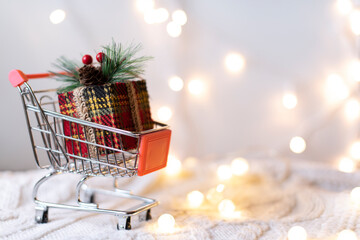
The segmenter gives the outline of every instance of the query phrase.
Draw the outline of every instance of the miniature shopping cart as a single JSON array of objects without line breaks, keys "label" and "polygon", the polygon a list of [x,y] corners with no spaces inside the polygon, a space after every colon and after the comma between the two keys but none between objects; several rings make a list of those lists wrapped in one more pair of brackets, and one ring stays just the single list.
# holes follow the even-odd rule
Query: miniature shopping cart
[{"label": "miniature shopping cart", "polygon": [[[108,214],[118,217],[117,229],[131,229],[131,216],[139,215],[139,221],[146,221],[151,219],[151,208],[158,205],[158,201],[148,198],[135,195],[129,191],[119,189],[118,181],[123,177],[141,176],[160,169],[166,166],[169,148],[171,132],[165,124],[154,122],[155,128],[136,133],[102,125],[58,113],[59,109],[56,99],[56,90],[42,90],[34,91],[28,83],[28,79],[48,78],[51,74],[25,74],[19,70],[12,70],[9,75],[10,83],[19,90],[23,105],[32,147],[37,167],[49,169],[50,173],[39,180],[35,185],[33,191],[33,198],[36,205],[35,219],[37,223],[48,223],[48,208],[58,208],[72,210],[77,210]],[[76,204],[63,204],[38,200],[38,189],[45,182],[54,176],[67,173],[75,173],[83,176],[76,186]],[[76,126],[78,132],[85,128],[91,128],[95,131],[102,131],[104,134],[120,138],[120,147],[114,147],[114,142],[107,144],[87,141],[75,135],[69,136],[63,130],[64,122],[68,122],[70,127]],[[141,202],[125,210],[101,209],[95,200],[97,195],[115,196],[130,201]],[[114,177],[114,189],[109,190],[93,188],[86,184],[87,180],[96,176]],[[84,149],[96,149],[97,155],[81,152],[75,155],[74,151],[67,150],[69,140],[73,148],[82,144],[88,146]],[[123,147],[122,141],[123,137],[136,139],[136,147],[130,150]]]}]

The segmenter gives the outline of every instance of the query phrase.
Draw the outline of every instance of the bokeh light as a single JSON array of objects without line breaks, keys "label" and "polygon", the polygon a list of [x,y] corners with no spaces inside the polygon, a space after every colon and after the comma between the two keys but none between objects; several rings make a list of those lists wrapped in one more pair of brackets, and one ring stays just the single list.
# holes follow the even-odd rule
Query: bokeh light
[{"label": "bokeh light", "polygon": [[232,170],[230,166],[228,165],[220,165],[217,169],[217,175],[220,181],[221,180],[227,180],[231,178],[232,176]]},{"label": "bokeh light", "polygon": [[199,96],[203,94],[205,90],[205,86],[203,81],[199,79],[194,79],[190,81],[189,80],[188,86],[188,90],[192,95]]},{"label": "bokeh light", "polygon": [[299,154],[305,151],[306,147],[306,143],[304,139],[302,137],[296,136],[298,137],[293,137],[290,142],[290,150],[295,153]]},{"label": "bokeh light", "polygon": [[353,33],[358,36],[359,34],[360,36],[360,12],[359,10],[356,10],[352,11],[349,17],[350,26]]},{"label": "bokeh light", "polygon": [[184,83],[184,82],[181,78],[177,76],[174,76],[169,79],[168,84],[171,90],[175,91],[179,91],[183,89]]},{"label": "bokeh light", "polygon": [[305,229],[303,227],[299,226],[293,226],[295,227],[291,227],[288,232],[288,240],[306,240],[307,238],[307,233]]},{"label": "bokeh light", "polygon": [[204,196],[200,191],[196,190],[187,194],[187,202],[190,208],[197,208],[201,206],[204,200]]},{"label": "bokeh light", "polygon": [[355,171],[355,163],[352,159],[344,157],[345,158],[340,159],[339,163],[338,164],[338,170],[342,172],[350,173]]},{"label": "bokeh light", "polygon": [[172,13],[172,20],[179,25],[185,25],[187,21],[187,17],[186,13],[182,10],[177,10]]},{"label": "bokeh light", "polygon": [[230,53],[226,55],[225,60],[225,65],[227,70],[231,73],[238,73],[242,71],[244,67],[245,63],[245,60],[243,56],[237,53]]},{"label": "bokeh light", "polygon": [[354,231],[347,229],[346,230],[342,230],[339,234],[338,233],[337,240],[356,240],[358,239],[356,233]]},{"label": "bokeh light", "polygon": [[172,116],[172,111],[169,107],[163,106],[164,107],[160,107],[157,112],[158,119],[162,122],[166,122],[170,120]]},{"label": "bokeh light", "polygon": [[50,21],[54,24],[58,24],[64,21],[66,16],[66,15],[65,11],[61,9],[57,9],[52,12],[51,13],[49,17]]},{"label": "bokeh light", "polygon": [[294,109],[297,105],[298,101],[296,95],[292,93],[287,93],[283,95],[282,101],[283,105],[285,108],[291,110],[289,109]]},{"label": "bokeh light", "polygon": [[169,35],[170,36],[174,38],[176,38],[180,36],[182,32],[182,30],[181,25],[180,25],[175,22],[170,22],[167,24],[167,28],[166,28]]},{"label": "bokeh light", "polygon": [[162,214],[158,219],[158,228],[160,232],[168,233],[172,233],[174,231],[175,225],[175,221],[174,217],[170,214],[165,213],[167,214]]},{"label": "bokeh light", "polygon": [[239,176],[243,175],[248,172],[249,168],[249,165],[246,159],[242,158],[236,158],[231,162],[231,166],[232,174]]},{"label": "bokeh light", "polygon": [[174,156],[173,155],[169,155],[166,168],[165,169],[167,175],[171,176],[175,176],[180,174],[182,169],[182,165],[181,161]]}]

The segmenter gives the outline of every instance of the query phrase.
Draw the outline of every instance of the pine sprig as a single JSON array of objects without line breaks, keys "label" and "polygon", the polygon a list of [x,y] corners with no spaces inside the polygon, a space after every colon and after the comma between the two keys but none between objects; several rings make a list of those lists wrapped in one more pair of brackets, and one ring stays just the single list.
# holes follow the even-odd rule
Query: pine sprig
[{"label": "pine sprig", "polygon": [[108,81],[112,83],[119,82],[124,82],[138,76],[142,75],[144,72],[144,63],[153,58],[148,56],[134,57],[142,48],[140,44],[136,45],[131,45],[125,49],[121,44],[118,44],[113,41],[112,44],[103,47],[103,52],[105,53],[106,57],[101,66],[103,75]]},{"label": "pine sprig", "polygon": [[[103,46],[103,52],[105,55],[103,62],[101,64],[101,73],[106,81],[105,83],[125,82],[140,76],[144,73],[144,63],[153,58],[146,56],[137,57],[135,56],[142,48],[140,44],[136,45],[131,44],[129,47],[124,47],[120,44],[118,44],[113,41],[110,45]],[[63,73],[49,71],[53,74],[55,79],[64,83],[64,86],[62,86],[58,89],[58,93],[62,93],[71,91],[78,87],[83,86],[80,82],[80,76],[79,71],[80,65],[64,57],[59,57],[53,65],[55,67]]]},{"label": "pine sprig", "polygon": [[59,81],[66,83],[58,89],[58,93],[61,93],[71,91],[80,86],[81,86],[79,79],[80,79],[78,69],[79,69],[79,65],[75,62],[66,58],[67,57],[61,56],[63,57],[58,58],[54,64],[52,65],[61,71],[61,73],[57,72],[54,72],[50,71],[50,73],[54,75],[56,80]]}]

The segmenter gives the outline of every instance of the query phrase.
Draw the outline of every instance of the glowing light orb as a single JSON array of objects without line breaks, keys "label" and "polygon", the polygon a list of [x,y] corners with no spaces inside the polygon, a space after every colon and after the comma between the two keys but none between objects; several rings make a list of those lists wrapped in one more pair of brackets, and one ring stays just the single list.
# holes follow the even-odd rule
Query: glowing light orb
[{"label": "glowing light orb", "polygon": [[353,9],[353,5],[351,0],[337,0],[337,1],[336,5],[338,10],[340,13],[340,14],[345,15],[349,14],[352,10]]},{"label": "glowing light orb", "polygon": [[206,198],[210,203],[214,204],[218,204],[223,198],[223,196],[221,192],[217,191],[217,188],[212,188],[207,192],[206,197]]},{"label": "glowing light orb", "polygon": [[174,231],[175,224],[175,220],[173,216],[170,214],[162,214],[158,219],[158,228],[161,232],[165,232],[170,233]]},{"label": "glowing light orb", "polygon": [[199,96],[203,94],[205,90],[205,86],[202,80],[198,79],[192,79],[188,84],[188,90],[192,95]]},{"label": "glowing light orb", "polygon": [[204,200],[204,195],[199,191],[195,190],[187,194],[187,201],[190,208],[197,208],[201,206]]},{"label": "glowing light orb", "polygon": [[161,107],[160,107],[157,112],[157,115],[160,121],[166,122],[170,120],[172,116],[172,112],[170,108],[165,106]]},{"label": "glowing light orb", "polygon": [[283,95],[282,101],[283,105],[285,108],[291,110],[289,109],[294,109],[297,105],[298,101],[296,95],[292,93],[287,93]]},{"label": "glowing light orb", "polygon": [[337,240],[356,240],[358,239],[356,233],[354,231],[346,229],[347,230],[342,230],[338,235]]},{"label": "glowing light orb", "polygon": [[184,164],[187,168],[192,169],[196,167],[198,162],[198,159],[194,157],[188,157],[184,160]]},{"label": "glowing light orb", "polygon": [[227,217],[231,217],[233,214],[235,210],[235,206],[233,202],[232,201],[228,199],[225,199],[221,201],[218,206],[218,209],[222,216]]},{"label": "glowing light orb", "polygon": [[168,158],[167,165],[165,169],[166,174],[170,176],[174,176],[179,175],[182,169],[182,164],[180,160],[175,157],[170,155]]},{"label": "glowing light orb", "polygon": [[136,6],[139,11],[143,13],[144,13],[153,9],[155,5],[154,0],[136,0]]},{"label": "glowing light orb", "polygon": [[306,143],[304,139],[302,137],[296,136],[298,137],[293,137],[290,142],[290,150],[295,153],[299,154],[305,151],[306,147]]},{"label": "glowing light orb", "polygon": [[226,55],[225,60],[225,65],[227,70],[231,73],[238,73],[242,71],[244,67],[245,63],[245,60],[243,56],[237,53],[230,53]]},{"label": "glowing light orb", "polygon": [[357,141],[353,143],[350,148],[350,154],[351,158],[356,160],[360,160],[360,141]]},{"label": "glowing light orb", "polygon": [[182,10],[177,10],[172,13],[172,20],[179,25],[185,25],[187,21],[187,17],[186,13]]},{"label": "glowing light orb", "polygon": [[51,22],[51,23],[55,24],[59,24],[59,23],[63,22],[66,16],[66,15],[65,11],[61,9],[57,9],[52,12],[51,13],[49,17],[49,18]]},{"label": "glowing light orb", "polygon": [[354,203],[359,204],[360,204],[360,187],[354,187],[356,188],[352,189],[350,196],[351,196],[351,199]]},{"label": "glowing light orb", "polygon": [[223,184],[218,184],[216,188],[216,191],[220,193],[224,191],[225,187],[225,185]]},{"label": "glowing light orb", "polygon": [[181,25],[180,25],[175,22],[170,22],[168,23],[166,28],[169,35],[170,36],[174,38],[179,37],[181,35],[182,31]]},{"label": "glowing light orb", "polygon": [[232,170],[230,166],[228,165],[220,165],[217,169],[217,175],[220,181],[221,180],[227,180],[231,178],[232,176]]},{"label": "glowing light orb", "polygon": [[350,78],[356,82],[360,82],[360,62],[359,60],[355,60],[351,62],[348,67],[348,74]]},{"label": "glowing light orb", "polygon": [[162,23],[166,21],[169,17],[169,13],[167,9],[163,8],[159,8],[159,9],[154,10],[155,20],[156,23]]},{"label": "glowing light orb", "polygon": [[345,105],[345,114],[348,120],[355,120],[359,118],[360,114],[360,104],[358,100],[356,99],[351,99],[347,101]]},{"label": "glowing light orb", "polygon": [[232,174],[239,176],[243,175],[248,172],[249,168],[249,165],[245,158],[237,158],[232,161],[231,166]]},{"label": "glowing light orb", "polygon": [[359,34],[360,36],[360,12],[359,10],[356,10],[352,11],[352,12],[349,17],[350,26],[353,33],[358,36]]},{"label": "glowing light orb", "polygon": [[342,172],[350,173],[355,171],[355,163],[352,159],[348,158],[342,158],[339,162],[338,166],[338,170]]},{"label": "glowing light orb", "polygon": [[168,84],[171,90],[175,91],[179,91],[183,89],[184,83],[184,82],[181,78],[177,76],[174,76],[169,79]]},{"label": "glowing light orb", "polygon": [[328,100],[333,102],[342,100],[346,99],[349,95],[350,94],[348,86],[345,83],[341,76],[334,74],[330,74],[332,75],[329,75],[326,81],[326,87],[325,89]]},{"label": "glowing light orb", "polygon": [[305,229],[303,227],[299,226],[293,226],[295,227],[291,227],[288,232],[288,240],[306,240],[307,238],[307,233]]}]

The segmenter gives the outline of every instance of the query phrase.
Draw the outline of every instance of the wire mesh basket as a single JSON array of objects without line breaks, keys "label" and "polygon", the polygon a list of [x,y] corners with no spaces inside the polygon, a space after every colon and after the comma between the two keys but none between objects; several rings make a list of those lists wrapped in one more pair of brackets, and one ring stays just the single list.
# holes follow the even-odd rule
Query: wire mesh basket
[{"label": "wire mesh basket", "polygon": [[[36,206],[36,213],[35,220],[39,223],[46,223],[48,219],[48,211],[50,207],[111,214],[119,217],[118,229],[131,229],[131,217],[139,214],[141,220],[147,220],[151,219],[150,209],[159,204],[156,200],[131,194],[131,192],[118,189],[117,179],[123,177],[142,176],[160,169],[166,166],[170,142],[171,131],[167,125],[154,121],[154,129],[138,132],[133,132],[106,126],[61,114],[56,98],[56,89],[50,89],[34,91],[28,83],[28,79],[49,78],[50,74],[25,74],[19,70],[12,70],[9,75],[9,79],[12,85],[17,88],[21,96],[33,152],[36,163],[40,168],[50,169],[50,173],[38,181],[34,186],[33,195]],[[76,187],[76,193],[77,205],[52,203],[39,200],[37,196],[39,187],[51,177],[66,173],[75,173],[83,176]],[[121,198],[126,198],[139,200],[143,203],[127,210],[112,210],[99,208],[94,199],[96,194],[115,195]],[[114,177],[114,190],[93,189],[87,186],[85,181],[96,176]],[[106,137],[107,141],[88,141],[86,135],[89,129]],[[125,147],[125,141],[131,141],[135,143],[131,149]],[[69,128],[71,135],[64,130],[65,124]],[[117,144],[113,143],[116,138]]]}]

